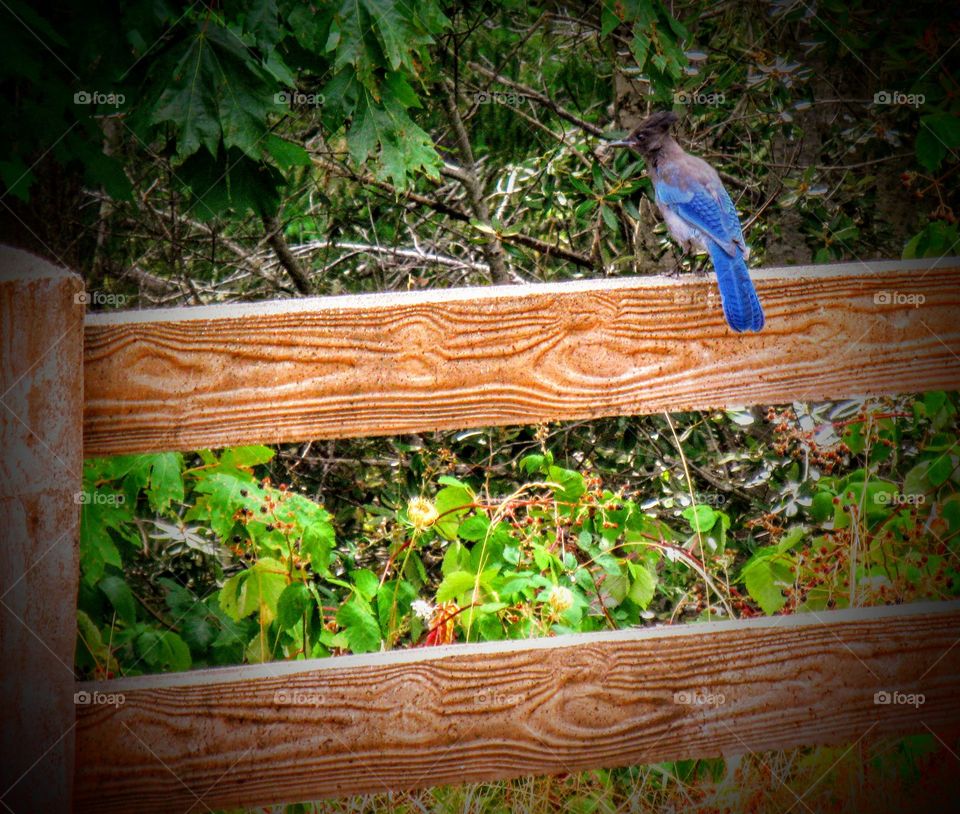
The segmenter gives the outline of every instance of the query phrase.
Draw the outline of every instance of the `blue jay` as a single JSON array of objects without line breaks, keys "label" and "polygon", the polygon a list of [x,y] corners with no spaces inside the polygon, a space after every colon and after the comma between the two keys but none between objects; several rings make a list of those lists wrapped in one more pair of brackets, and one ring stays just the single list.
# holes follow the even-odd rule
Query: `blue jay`
[{"label": "blue jay", "polygon": [[678,120],[673,112],[657,112],[646,119],[626,139],[610,142],[610,146],[630,147],[643,155],[655,192],[655,200],[671,234],[688,251],[697,247],[709,252],[716,274],[726,321],[733,331],[760,331],[764,324],[764,315],[745,262],[747,250],[736,210],[716,171],[702,159],[686,153],[669,133],[671,125]]}]

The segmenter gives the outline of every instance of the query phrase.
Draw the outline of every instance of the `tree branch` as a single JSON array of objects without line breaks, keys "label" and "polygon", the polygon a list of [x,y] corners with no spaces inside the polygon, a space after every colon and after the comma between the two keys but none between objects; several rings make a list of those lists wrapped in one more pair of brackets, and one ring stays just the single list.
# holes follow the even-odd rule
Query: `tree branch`
[{"label": "tree branch", "polygon": [[463,167],[455,172],[449,167],[446,171],[461,182],[467,191],[474,214],[479,222],[489,229],[489,239],[484,242],[483,247],[484,254],[491,271],[491,277],[495,283],[511,283],[511,277],[507,271],[500,239],[493,228],[484,196],[476,171],[476,166],[469,139],[458,109],[455,89],[449,80],[443,79],[443,100],[455,134],[457,147]]},{"label": "tree branch", "polygon": [[[471,219],[469,215],[449,204],[408,190],[400,190],[389,183],[376,178],[371,175],[356,172],[315,154],[312,158],[315,164],[339,175],[369,186],[375,187],[389,194],[394,198],[405,198],[414,203],[424,206],[459,222],[469,223]],[[505,243],[531,249],[547,257],[555,257],[585,268],[594,269],[595,265],[589,257],[576,251],[526,234],[512,233],[499,235],[500,240]]]},{"label": "tree branch", "polygon": [[299,292],[305,295],[309,295],[314,292],[308,275],[303,269],[297,259],[291,252],[282,235],[282,226],[275,215],[263,215],[262,219],[266,232],[266,240],[273,250],[279,262],[288,274]]}]

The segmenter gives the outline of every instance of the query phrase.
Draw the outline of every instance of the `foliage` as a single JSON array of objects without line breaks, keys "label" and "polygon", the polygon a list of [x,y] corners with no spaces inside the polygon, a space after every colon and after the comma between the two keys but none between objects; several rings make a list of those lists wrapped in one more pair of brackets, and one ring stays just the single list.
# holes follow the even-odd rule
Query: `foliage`
[{"label": "foliage", "polygon": [[[239,0],[219,6],[144,2],[125,4],[120,20],[111,6],[100,4],[73,5],[67,18],[46,18],[41,10],[18,1],[5,8],[4,46],[27,59],[8,61],[4,80],[31,86],[31,94],[6,100],[4,141],[13,148],[0,169],[7,189],[25,200],[35,179],[29,168],[37,143],[50,148],[59,162],[85,161],[87,181],[120,199],[131,199],[132,187],[123,159],[108,144],[102,152],[97,131],[110,120],[121,124],[123,140],[167,159],[178,184],[192,194],[192,215],[203,218],[250,209],[266,215],[275,212],[286,171],[311,164],[304,147],[277,134],[292,103],[322,107],[324,119],[334,131],[350,120],[345,136],[353,157],[360,163],[376,151],[379,171],[402,187],[411,173],[422,170],[435,175],[440,162],[429,135],[410,119],[410,110],[421,105],[410,83],[424,83],[431,67],[428,47],[449,24],[435,0],[410,5],[390,0],[322,4],[317,10],[299,3],[270,0]],[[71,54],[70,62],[35,58],[36,35]]]},{"label": "foliage", "polygon": [[[520,457],[500,485],[435,473],[431,492],[394,500],[390,511],[369,502],[353,533],[365,528],[381,559],[364,554],[355,540],[336,543],[334,514],[283,482],[275,486],[263,469],[276,466],[273,450],[256,446],[198,454],[191,465],[179,454],[138,455],[87,462],[82,532],[81,665],[88,670],[129,673],[242,660],[255,662],[457,641],[499,640],[639,625],[685,618],[706,619],[950,598],[960,594],[956,547],[960,531],[960,455],[956,394],[935,392],[893,403],[840,405],[826,415],[771,409],[766,420],[774,435],[770,456],[758,455],[726,490],[735,495],[766,470],[766,495],[747,516],[730,515],[723,493],[702,492],[685,474],[706,454],[702,424],[682,428],[683,452],[640,491],[605,487],[599,474],[561,466],[541,434],[538,449]],[[195,566],[191,576],[171,564],[184,557]],[[749,414],[733,416],[746,427],[755,424]]]},{"label": "foliage", "polygon": [[[672,107],[682,114],[681,138],[720,168],[745,220],[757,264],[946,255],[956,248],[958,117],[952,20],[945,5],[924,3],[905,16],[898,9],[834,2],[746,7],[606,1],[581,10],[498,2],[473,8],[392,0],[324,3],[315,8],[286,0],[235,0],[219,6],[134,2],[118,16],[108,6],[83,4],[62,15],[17,1],[0,11],[10,19],[0,35],[7,54],[0,126],[9,147],[0,174],[11,204],[9,233],[33,248],[83,271],[94,284],[134,294],[131,278],[151,281],[138,295],[174,302],[182,290],[170,276],[186,276],[201,301],[272,296],[288,291],[289,261],[263,244],[278,225],[313,288],[323,292],[479,282],[495,274],[485,247],[500,243],[511,271],[523,279],[660,270],[668,242],[650,206],[641,161],[602,149],[599,135],[621,133],[653,107]],[[72,208],[68,228],[50,213],[59,205]],[[557,245],[571,253],[557,259],[536,246]],[[458,113],[451,119],[447,87],[452,82]],[[461,126],[473,157],[463,152]]]}]

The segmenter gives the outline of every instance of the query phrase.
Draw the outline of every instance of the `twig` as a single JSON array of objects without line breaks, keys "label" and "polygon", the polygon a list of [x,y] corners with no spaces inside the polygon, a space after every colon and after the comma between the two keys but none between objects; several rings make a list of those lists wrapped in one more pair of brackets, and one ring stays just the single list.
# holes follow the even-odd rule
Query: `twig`
[{"label": "twig", "polygon": [[559,117],[571,123],[594,136],[602,138],[605,134],[603,129],[575,115],[541,92],[506,77],[476,62],[468,62],[468,67],[492,80],[515,90],[519,93],[552,111]]}]

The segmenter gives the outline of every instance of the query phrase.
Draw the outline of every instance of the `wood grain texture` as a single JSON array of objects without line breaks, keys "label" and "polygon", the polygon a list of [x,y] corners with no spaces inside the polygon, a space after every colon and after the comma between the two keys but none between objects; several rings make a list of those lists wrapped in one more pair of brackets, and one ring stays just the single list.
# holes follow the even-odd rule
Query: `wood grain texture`
[{"label": "wood grain texture", "polygon": [[75,719],[73,666],[76,635],[76,602],[79,573],[77,553],[82,461],[82,363],[83,307],[74,300],[82,290],[81,279],[25,252],[0,247],[0,665],[0,718],[0,797],[3,812],[67,812],[71,810]]},{"label": "wood grain texture", "polygon": [[714,279],[636,278],[554,284],[356,296],[94,315],[86,327],[85,455],[97,455],[332,438],[771,403],[960,387],[960,258],[761,270],[754,274],[768,321],[760,335],[734,335],[724,324]]},{"label": "wood grain texture", "polygon": [[[379,791],[784,748],[807,744],[853,743],[863,738],[960,728],[960,602],[938,604],[864,609],[753,620],[400,651],[379,654],[135,678],[82,686],[86,691],[116,694],[105,703],[80,707],[76,799],[80,812],[166,812],[264,804]],[[923,704],[875,704],[875,692],[923,694]]]}]

